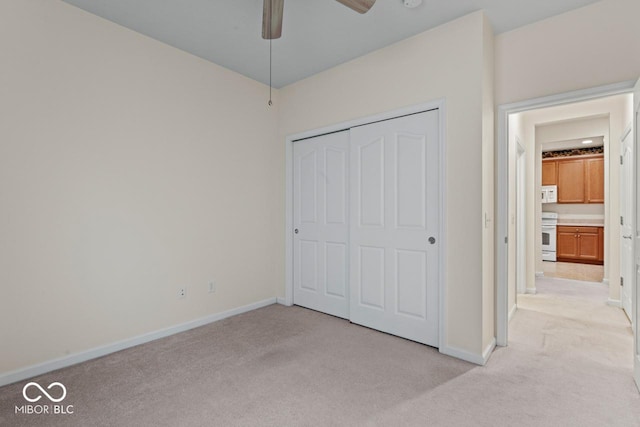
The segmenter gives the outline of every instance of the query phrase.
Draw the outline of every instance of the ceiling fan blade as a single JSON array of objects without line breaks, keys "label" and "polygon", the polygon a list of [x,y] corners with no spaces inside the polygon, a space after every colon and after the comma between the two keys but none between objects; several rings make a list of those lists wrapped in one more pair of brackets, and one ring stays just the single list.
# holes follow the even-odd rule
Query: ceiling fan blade
[{"label": "ceiling fan blade", "polygon": [[264,0],[263,15],[263,24],[262,35],[263,39],[276,39],[281,37],[282,31],[283,10],[284,4],[284,0]]},{"label": "ceiling fan blade", "polygon": [[363,14],[369,11],[369,10],[375,4],[376,0],[336,0],[346,6],[359,13]]}]

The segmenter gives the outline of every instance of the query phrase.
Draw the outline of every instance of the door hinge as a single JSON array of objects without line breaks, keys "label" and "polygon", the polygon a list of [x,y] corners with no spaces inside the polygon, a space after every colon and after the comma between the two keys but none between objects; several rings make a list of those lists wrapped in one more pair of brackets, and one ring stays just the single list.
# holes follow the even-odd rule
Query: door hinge
[{"label": "door hinge", "polygon": [[508,237],[504,237],[506,238],[504,240],[506,245],[508,242]]},{"label": "door hinge", "polygon": [[620,286],[623,287],[624,285],[624,279],[622,276],[620,279]]},{"label": "door hinge", "polygon": [[622,216],[620,216],[620,225],[624,225],[624,217]]},{"label": "door hinge", "polygon": [[623,155],[620,155],[620,165],[623,165],[624,163],[624,159]]}]

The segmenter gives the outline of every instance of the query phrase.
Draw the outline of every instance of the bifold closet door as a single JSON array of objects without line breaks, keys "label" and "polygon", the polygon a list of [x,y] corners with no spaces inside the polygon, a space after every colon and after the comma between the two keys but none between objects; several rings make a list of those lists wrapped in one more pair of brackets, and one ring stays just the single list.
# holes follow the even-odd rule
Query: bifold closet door
[{"label": "bifold closet door", "polygon": [[348,161],[349,131],[344,131],[295,142],[293,146],[294,178],[293,186],[294,194],[294,263],[294,304],[344,318],[348,318],[348,200],[349,188]]},{"label": "bifold closet door", "polygon": [[438,346],[438,280],[439,234],[439,147],[438,110],[421,113],[353,128],[350,135],[350,321],[359,324],[433,346]]}]

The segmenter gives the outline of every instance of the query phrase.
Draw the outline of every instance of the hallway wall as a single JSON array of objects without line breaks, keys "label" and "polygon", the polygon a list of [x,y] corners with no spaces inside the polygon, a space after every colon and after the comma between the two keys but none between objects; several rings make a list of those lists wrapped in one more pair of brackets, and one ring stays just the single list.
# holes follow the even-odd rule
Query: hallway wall
[{"label": "hallway wall", "polygon": [[495,39],[495,95],[496,105],[500,105],[549,95],[625,81],[639,79],[640,73],[640,33],[637,29],[640,12],[640,0],[603,0],[593,4],[498,35]]}]

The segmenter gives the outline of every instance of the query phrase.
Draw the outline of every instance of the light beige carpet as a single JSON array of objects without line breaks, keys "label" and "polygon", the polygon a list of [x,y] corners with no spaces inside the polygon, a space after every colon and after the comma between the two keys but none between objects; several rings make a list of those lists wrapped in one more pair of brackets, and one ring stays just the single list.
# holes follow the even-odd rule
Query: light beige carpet
[{"label": "light beige carpet", "polygon": [[14,415],[14,406],[25,404],[21,392],[26,381],[0,388],[0,425],[21,426],[350,426],[355,425],[418,426],[640,426],[640,396],[631,378],[631,338],[629,325],[621,311],[605,305],[602,289],[588,288],[582,294],[574,282],[548,280],[538,285],[541,294],[519,297],[519,309],[510,325],[511,346],[497,350],[484,368],[441,355],[434,349],[361,327],[336,318],[297,307],[289,308],[275,305],[36,378],[43,386],[58,380],[66,385],[69,394],[63,403],[74,405],[74,415]]}]

